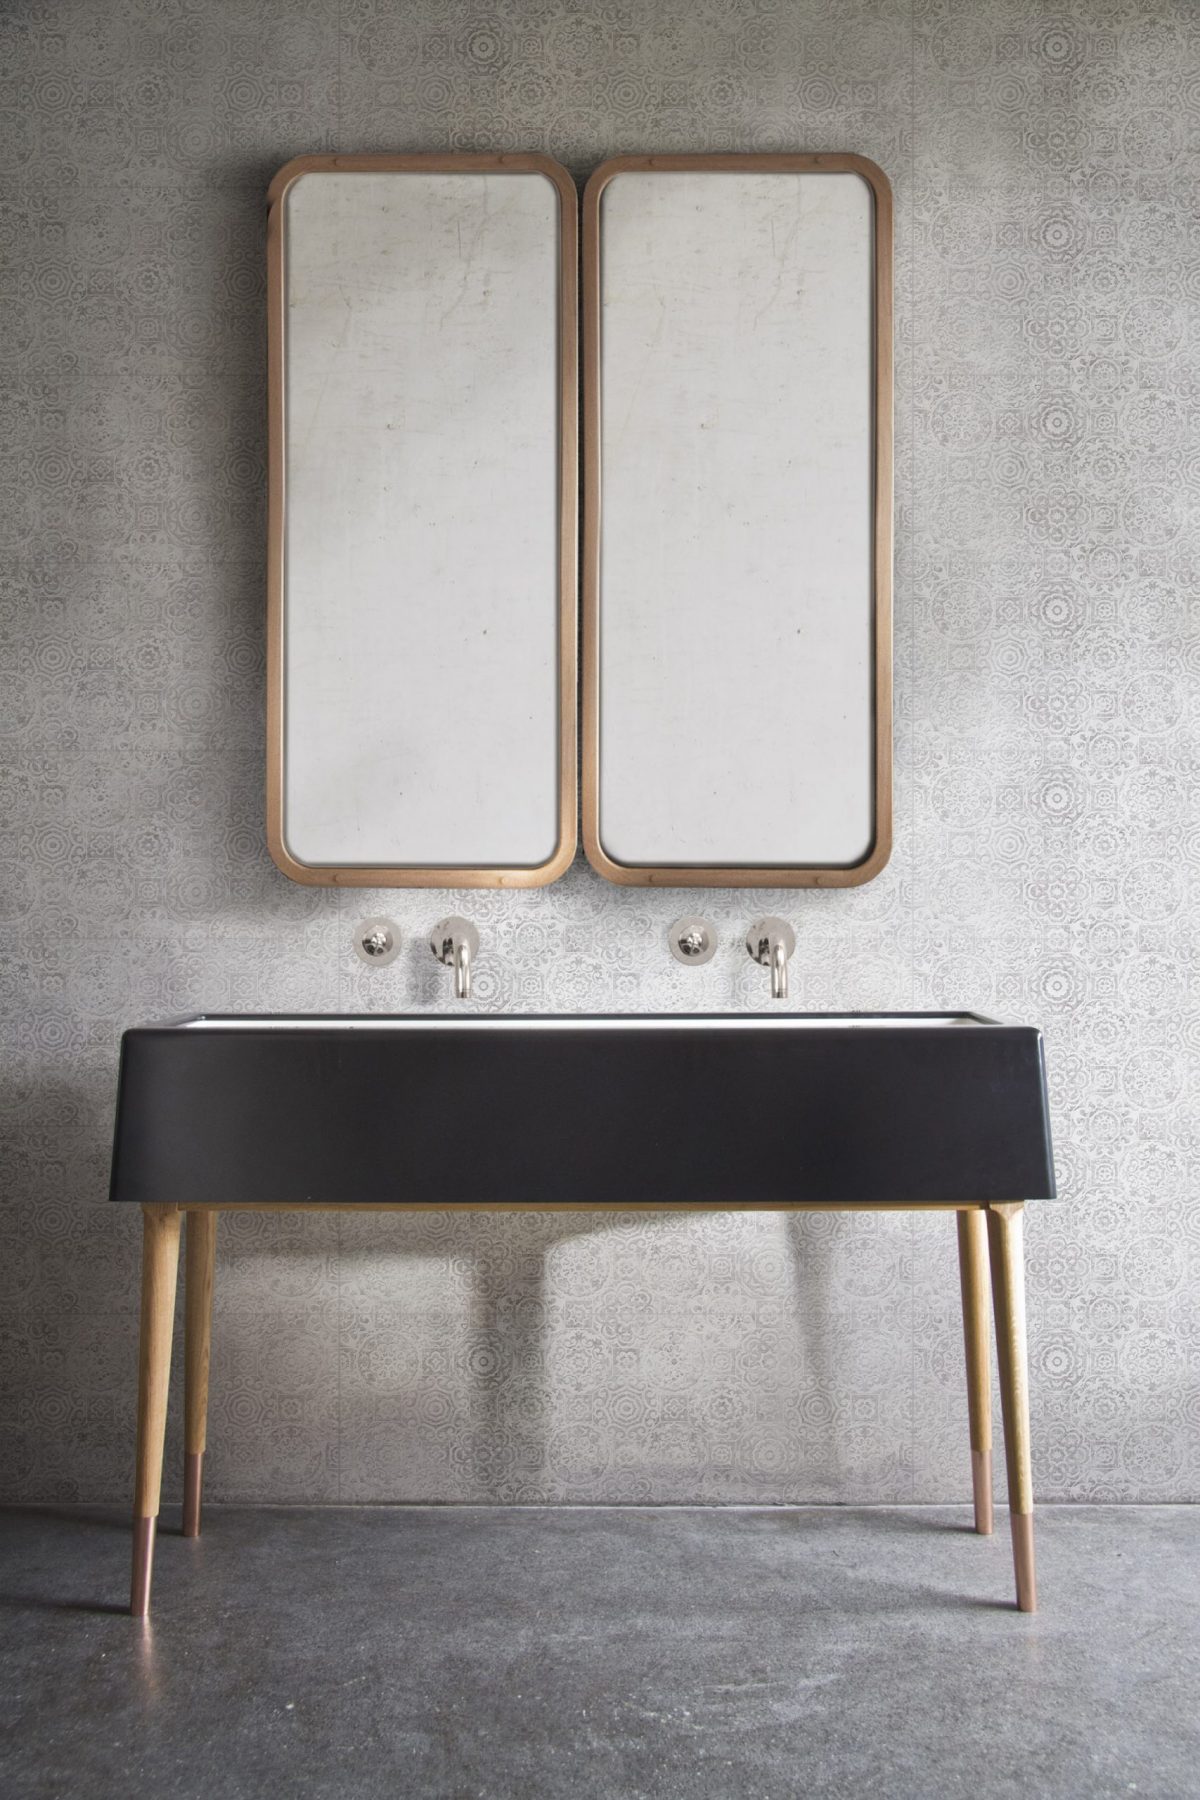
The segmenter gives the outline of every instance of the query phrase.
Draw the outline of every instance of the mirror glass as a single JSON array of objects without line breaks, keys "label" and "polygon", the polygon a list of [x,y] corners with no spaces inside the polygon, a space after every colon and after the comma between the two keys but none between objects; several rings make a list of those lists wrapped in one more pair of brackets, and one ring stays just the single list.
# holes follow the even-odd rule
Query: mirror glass
[{"label": "mirror glass", "polygon": [[586,842],[591,860],[613,880],[672,881],[842,883],[865,879],[886,859],[891,797],[880,793],[883,756],[890,780],[889,653],[890,459],[881,471],[879,448],[891,416],[878,349],[890,309],[878,303],[877,191],[850,158],[622,159],[592,179],[587,205],[589,507],[597,510],[587,571],[590,710],[585,729]]},{"label": "mirror glass", "polygon": [[277,294],[273,317],[273,532],[278,698],[272,849],[297,879],[462,885],[553,880],[574,853],[574,319],[574,265],[574,189],[562,171],[533,159],[309,159],[273,192]]}]

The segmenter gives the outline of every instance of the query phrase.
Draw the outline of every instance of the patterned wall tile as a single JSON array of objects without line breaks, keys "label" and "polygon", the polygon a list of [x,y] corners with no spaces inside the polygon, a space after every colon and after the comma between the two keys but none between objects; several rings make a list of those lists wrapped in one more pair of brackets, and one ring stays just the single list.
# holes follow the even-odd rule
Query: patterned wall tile
[{"label": "patterned wall tile", "polygon": [[[1195,1498],[1200,1484],[1200,1230],[1190,1200],[1196,1177],[1198,774],[1200,245],[1194,232],[1200,20],[1189,0],[849,0],[617,0],[584,8],[565,0],[278,0],[247,9],[228,0],[48,0],[0,19],[0,306],[0,713],[1,1138],[8,1200],[0,1227],[0,1483],[5,1497],[115,1497],[127,1492],[132,1433],[138,1221],[103,1207],[117,1040],[123,1026],[186,1010],[452,1010],[447,977],[424,948],[432,918],[455,907],[480,923],[476,1006],[488,1011],[768,1009],[764,979],[740,947],[751,914],[775,909],[796,921],[795,1008],[969,1006],[1044,1025],[1064,1199],[1029,1219],[1036,1470],[1045,1497]],[[580,863],[552,890],[528,894],[335,893],[293,888],[269,864],[262,834],[265,182],[291,154],[333,147],[545,149],[583,176],[606,154],[635,149],[856,148],[882,163],[897,190],[897,855],[878,882],[846,894],[691,893],[721,934],[716,960],[691,972],[668,958],[664,933],[686,896],[610,889]],[[313,1499],[947,1499],[966,1492],[965,1425],[953,1229],[938,1221],[623,1214],[222,1222],[209,1456],[213,1495]],[[353,922],[377,909],[399,920],[406,948],[389,970],[367,971],[352,955]]]},{"label": "patterned wall tile", "polygon": [[[1187,1423],[1197,1407],[1196,1311],[1168,1297],[1195,1288],[1197,1239],[1181,1200],[1139,1184],[1126,1157],[1190,1158],[1197,1063],[1194,908],[1198,863],[1191,819],[1196,741],[1194,577],[1200,490],[1187,450],[1196,308],[1181,299],[1194,285],[1197,253],[1189,198],[1200,140],[1173,122],[1200,57],[1199,23],[1191,6],[1044,9],[1003,4],[961,31],[960,8],[921,3],[917,29],[929,52],[917,144],[918,303],[952,326],[950,357],[930,338],[916,388],[918,487],[913,524],[929,579],[913,590],[914,672],[922,737],[916,960],[924,1004],[978,990],[986,970],[997,1009],[1038,1019],[1046,1030],[1063,1200],[1031,1221],[1031,1317],[1037,1435],[1049,1491],[1142,1499],[1194,1491],[1197,1470]],[[1142,1250],[1166,1236],[1174,1254],[1154,1256]],[[1155,1296],[1136,1294],[1137,1279],[1165,1284]],[[956,887],[937,899],[949,863]],[[1131,1378],[1144,1357],[1156,1379]]]}]

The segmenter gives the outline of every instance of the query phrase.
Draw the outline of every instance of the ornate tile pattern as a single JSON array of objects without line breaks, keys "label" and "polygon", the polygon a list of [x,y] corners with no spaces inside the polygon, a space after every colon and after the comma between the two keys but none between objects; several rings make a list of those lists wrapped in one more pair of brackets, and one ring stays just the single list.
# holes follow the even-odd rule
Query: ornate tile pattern
[{"label": "ornate tile pattern", "polygon": [[[434,915],[459,905],[482,929],[477,1004],[490,1010],[734,1008],[768,1004],[739,943],[752,911],[778,909],[797,924],[796,1007],[974,1006],[1041,1023],[1047,1034],[1063,1199],[1029,1221],[1037,1489],[1046,1498],[1196,1499],[1200,1483],[1198,882],[1200,266],[1200,16],[1191,0],[791,0],[340,0],[47,1],[7,9],[0,30],[4,330],[0,331],[0,578],[4,1210],[0,1214],[0,1480],[5,1498],[122,1496],[131,1471],[137,1221],[103,1206],[117,1038],[124,1024],[187,1010],[446,1008],[453,1003],[422,942]],[[430,896],[304,892],[275,874],[262,844],[263,194],[271,172],[295,152],[333,148],[544,148],[583,174],[607,153],[648,148],[857,148],[885,166],[898,202],[897,855],[883,878],[860,892],[762,895],[617,892],[578,866],[547,893]],[[213,1494],[306,1499],[962,1499],[968,1469],[952,1229],[937,1220],[675,1218],[240,1219],[222,1224],[210,1459]],[[722,949],[706,970],[684,971],[666,955],[665,925],[693,906],[717,920]],[[407,949],[389,971],[366,972],[350,953],[353,921],[378,907],[401,920]]]}]

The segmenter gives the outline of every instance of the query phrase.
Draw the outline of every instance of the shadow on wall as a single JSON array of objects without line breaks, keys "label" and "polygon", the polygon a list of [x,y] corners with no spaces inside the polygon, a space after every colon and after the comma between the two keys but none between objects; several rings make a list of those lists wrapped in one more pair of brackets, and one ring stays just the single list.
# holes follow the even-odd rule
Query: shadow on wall
[{"label": "shadow on wall", "polygon": [[[842,1474],[866,1454],[872,1494],[893,1492],[907,1465],[899,1424],[870,1396],[846,1390],[880,1364],[878,1334],[867,1328],[867,1355],[833,1357],[831,1285],[838,1270],[852,1270],[872,1231],[894,1229],[894,1221],[869,1221],[866,1238],[842,1238],[818,1217],[783,1222],[777,1214],[613,1213],[365,1215],[225,1215],[219,1244],[210,1459],[211,1494],[287,1498],[304,1472],[290,1467],[272,1386],[300,1412],[310,1405],[297,1446],[326,1430],[337,1440],[330,1484],[341,1501],[428,1500],[625,1502],[819,1499],[843,1494]],[[281,1312],[266,1335],[259,1328],[264,1290],[280,1293]],[[324,1271],[309,1234],[319,1226],[332,1232]],[[281,1432],[282,1457],[270,1449],[273,1432]]]}]

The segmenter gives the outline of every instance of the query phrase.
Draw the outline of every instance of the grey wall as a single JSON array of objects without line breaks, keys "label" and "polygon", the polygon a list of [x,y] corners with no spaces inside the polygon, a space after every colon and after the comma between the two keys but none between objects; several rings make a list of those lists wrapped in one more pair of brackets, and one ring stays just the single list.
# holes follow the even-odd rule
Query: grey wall
[{"label": "grey wall", "polygon": [[[122,1026],[189,1009],[436,1009],[453,1004],[420,939],[438,912],[461,906],[481,927],[478,1003],[489,1010],[762,1007],[765,979],[738,947],[751,913],[776,908],[796,923],[795,1007],[975,1007],[1042,1024],[1047,1034],[1063,1199],[1035,1210],[1029,1228],[1036,1486],[1043,1497],[1195,1498],[1200,1484],[1197,898],[1198,547],[1200,16],[1191,0],[1041,6],[1016,0],[664,0],[648,5],[521,0],[235,4],[232,0],[50,1],[6,8],[0,94],[4,179],[3,473],[5,1198],[0,1216],[1,1479],[7,1496],[124,1496],[131,1469],[137,1222],[103,1205],[116,1047]],[[277,165],[302,150],[450,147],[547,149],[583,173],[615,150],[852,148],[879,160],[896,186],[898,270],[897,853],[883,877],[861,892],[763,895],[619,892],[580,866],[548,892],[438,897],[301,891],[275,873],[263,848],[264,188]],[[210,1455],[213,1494],[286,1498],[937,1499],[967,1492],[953,1229],[938,1219],[585,1217],[245,1220],[222,1223]],[[682,971],[665,954],[664,925],[693,904],[719,921],[723,948],[707,971]],[[400,918],[411,944],[392,971],[363,971],[350,953],[353,921],[377,907]]]}]

